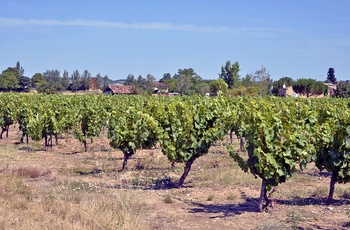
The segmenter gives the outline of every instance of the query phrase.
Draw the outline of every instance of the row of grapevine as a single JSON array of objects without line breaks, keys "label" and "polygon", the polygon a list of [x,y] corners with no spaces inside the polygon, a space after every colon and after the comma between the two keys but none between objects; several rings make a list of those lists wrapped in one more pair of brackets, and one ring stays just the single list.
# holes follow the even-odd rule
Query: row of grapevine
[{"label": "row of grapevine", "polygon": [[350,144],[350,111],[346,100],[336,99],[323,99],[319,100],[301,99],[261,98],[258,100],[250,98],[243,98],[234,101],[238,109],[234,111],[237,119],[230,124],[236,129],[237,136],[245,135],[246,141],[246,145],[248,152],[247,160],[236,152],[232,147],[228,147],[230,154],[243,170],[247,172],[249,170],[254,176],[262,178],[262,183],[259,204],[259,210],[263,210],[271,202],[268,198],[267,193],[272,187],[284,182],[289,178],[298,170],[303,170],[308,163],[315,162],[317,167],[321,170],[325,169],[332,173],[328,203],[332,202],[335,182],[347,182],[350,178],[350,172],[349,163],[350,156],[349,152]]},{"label": "row of grapevine", "polygon": [[[87,140],[98,136],[103,128],[108,128],[108,138],[112,147],[120,149],[124,155],[123,169],[127,167],[127,160],[139,149],[152,147],[159,143],[164,154],[173,162],[185,162],[186,164],[183,174],[179,181],[178,186],[183,184],[193,162],[202,155],[208,153],[210,146],[227,133],[226,127],[222,121],[226,113],[222,108],[225,107],[226,100],[222,98],[208,98],[204,100],[200,97],[183,97],[179,98],[161,97],[122,96],[114,97],[106,95],[76,95],[72,96],[56,95],[27,95],[10,93],[12,94],[0,94],[0,105],[3,109],[10,102],[14,104],[11,109],[2,111],[0,116],[4,118],[11,116],[11,124],[17,121],[23,134],[21,140],[26,136],[34,140],[44,139],[45,146],[51,146],[55,137],[57,145],[59,134],[71,132],[76,139],[83,143],[86,152],[88,148]],[[0,125],[3,126],[8,123],[2,122]]]},{"label": "row of grapevine", "polygon": [[52,140],[62,133],[71,132],[84,146],[86,152],[88,148],[86,140],[96,138],[104,128],[108,129],[108,138],[112,147],[120,149],[124,155],[123,169],[127,167],[127,160],[139,149],[152,147],[159,143],[163,153],[172,162],[185,163],[184,171],[177,185],[183,184],[195,160],[208,152],[210,147],[219,139],[226,135],[229,130],[234,130],[238,137],[244,137],[248,156],[242,157],[233,147],[228,146],[229,153],[243,170],[261,178],[262,182],[259,206],[260,210],[269,205],[268,192],[272,187],[284,182],[298,170],[302,170],[313,161],[320,170],[326,170],[332,173],[328,202],[332,201],[335,182],[345,183],[350,180],[350,113],[347,99],[294,99],[269,97],[263,98],[233,97],[159,97],[88,95],[65,96],[61,95],[27,95],[11,94],[0,94],[0,125],[5,133],[9,125],[18,122],[20,130],[23,132],[22,141],[24,136],[28,136],[35,140],[45,139],[45,146],[52,146]]}]

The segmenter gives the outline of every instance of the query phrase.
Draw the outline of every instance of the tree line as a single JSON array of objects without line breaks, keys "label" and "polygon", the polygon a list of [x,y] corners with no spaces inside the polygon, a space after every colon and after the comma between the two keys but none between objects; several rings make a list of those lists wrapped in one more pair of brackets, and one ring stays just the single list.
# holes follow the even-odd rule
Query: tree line
[{"label": "tree line", "polygon": [[15,67],[9,67],[5,70],[3,70],[0,76],[0,91],[7,92],[11,91],[24,92],[28,92],[33,89],[35,89],[40,93],[51,94],[66,91],[70,91],[75,92],[81,90],[87,90],[91,89],[100,90],[104,90],[108,85],[110,81],[106,74],[103,78],[100,73],[93,77],[89,71],[85,70],[80,74],[78,70],[74,70],[70,77],[68,71],[64,70],[62,77],[60,71],[56,69],[48,70],[42,73],[36,73],[30,78],[24,75],[24,69],[18,61]]},{"label": "tree line", "polygon": [[[324,83],[327,82],[335,84],[338,87],[333,96],[340,97],[350,97],[350,81],[336,81],[334,68],[329,68],[327,74],[325,81],[320,81],[310,78],[302,78],[294,80],[290,77],[283,77],[277,80],[273,81],[269,72],[264,66],[252,73],[246,74],[243,78],[240,74],[240,65],[238,61],[231,63],[231,61],[226,61],[216,79],[204,79],[191,68],[185,69],[178,69],[178,72],[173,75],[166,73],[160,78],[159,82],[168,85],[168,92],[176,92],[182,95],[200,95],[209,94],[214,95],[221,94],[234,96],[255,95],[269,95],[280,96],[280,92],[285,88],[291,86],[296,93],[308,96],[327,94],[327,87]],[[40,93],[45,93],[50,94],[65,91],[69,91],[76,92],[80,90],[105,90],[112,82],[106,74],[103,78],[99,72],[96,76],[92,76],[88,70],[84,70],[81,74],[78,70],[74,70],[71,76],[65,69],[61,77],[60,71],[54,69],[39,73],[34,74],[31,78],[24,76],[24,69],[18,61],[15,67],[9,67],[0,74],[0,91],[18,91],[27,92],[34,88]],[[156,79],[151,73],[144,77],[140,75],[136,78],[133,74],[129,74],[124,81],[124,84],[133,86],[134,94],[146,94],[150,95],[154,90],[154,83]]]}]

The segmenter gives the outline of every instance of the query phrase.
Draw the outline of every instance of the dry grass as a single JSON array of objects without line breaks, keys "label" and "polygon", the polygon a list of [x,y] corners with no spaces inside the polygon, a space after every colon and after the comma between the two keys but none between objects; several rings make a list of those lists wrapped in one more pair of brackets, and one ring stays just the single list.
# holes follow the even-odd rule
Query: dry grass
[{"label": "dry grass", "polygon": [[80,182],[66,182],[62,183],[54,182],[47,192],[37,191],[26,182],[24,178],[17,175],[17,173],[4,173],[0,175],[0,228],[3,229],[151,229],[141,218],[145,209],[145,204],[137,195],[127,191],[119,190],[107,193],[97,186]]},{"label": "dry grass", "polygon": [[[302,172],[295,174],[290,180],[278,186],[273,196],[275,200],[275,207],[267,212],[256,213],[256,204],[260,189],[261,180],[254,178],[251,174],[242,172],[237,165],[227,154],[226,145],[230,142],[227,138],[211,148],[208,154],[199,158],[195,161],[183,187],[174,189],[170,186],[179,179],[183,171],[184,164],[176,164],[174,169],[159,148],[139,151],[128,161],[129,169],[121,172],[123,154],[118,150],[111,149],[105,139],[106,131],[89,146],[89,153],[82,152],[82,145],[67,135],[59,141],[59,145],[45,151],[41,142],[32,142],[19,145],[14,143],[18,141],[18,131],[12,133],[12,139],[0,139],[0,229],[204,229],[345,229],[350,220],[349,210],[350,184],[336,184],[335,195],[336,202],[334,206],[324,206],[324,201],[328,193],[329,175],[319,173],[312,165]],[[233,148],[239,149],[236,139]]]}]

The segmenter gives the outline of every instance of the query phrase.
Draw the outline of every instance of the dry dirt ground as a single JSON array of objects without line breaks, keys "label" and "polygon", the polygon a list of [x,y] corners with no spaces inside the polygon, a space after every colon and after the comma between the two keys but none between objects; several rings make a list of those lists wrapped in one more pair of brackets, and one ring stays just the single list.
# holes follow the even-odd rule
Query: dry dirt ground
[{"label": "dry dirt ground", "polygon": [[[320,172],[310,164],[305,171],[296,173],[293,178],[277,187],[273,195],[275,206],[263,212],[257,212],[257,200],[260,189],[260,180],[247,173],[242,172],[228,154],[225,147],[231,142],[226,138],[213,147],[208,154],[196,160],[183,188],[174,188],[170,186],[180,178],[184,164],[177,164],[173,169],[167,158],[163,156],[159,148],[138,151],[129,161],[128,170],[119,171],[123,161],[121,152],[110,147],[105,132],[88,145],[89,151],[83,153],[83,146],[70,135],[66,134],[60,137],[58,145],[45,149],[42,141],[37,142],[30,140],[28,144],[18,144],[20,134],[17,127],[10,127],[9,138],[0,139],[0,160],[1,180],[5,180],[5,175],[18,173],[30,191],[31,198],[20,206],[3,203],[7,205],[5,210],[0,210],[0,229],[25,229],[29,228],[64,229],[347,229],[350,221],[350,208],[349,204],[350,186],[336,184],[335,203],[329,207],[325,204],[330,178],[328,173]],[[83,210],[84,201],[95,204],[117,194],[124,199],[130,199],[133,203],[122,203],[110,208],[107,200],[105,216],[111,215],[110,222],[102,227],[82,219],[85,213],[80,213],[68,223],[55,226],[53,222],[68,219],[58,205],[67,205],[70,200],[62,198],[62,196],[72,196],[75,204]],[[59,217],[44,217],[51,220],[51,223],[43,224],[43,220],[38,211],[30,212],[38,202],[49,197],[55,200],[50,202],[59,211],[54,212],[52,207],[46,207],[47,215],[55,215]],[[119,213],[120,209],[125,211],[123,216],[113,217],[109,212]],[[14,193],[17,198],[5,198],[17,203],[18,194]],[[70,189],[68,193],[63,193],[57,188]],[[1,187],[3,199],[7,190]],[[83,225],[74,225],[74,221],[80,221]],[[233,146],[238,150],[237,139]],[[103,218],[91,211],[96,218]],[[4,181],[1,185],[6,187],[8,182]],[[58,198],[65,202],[57,202]],[[125,214],[129,209],[130,215]]]}]

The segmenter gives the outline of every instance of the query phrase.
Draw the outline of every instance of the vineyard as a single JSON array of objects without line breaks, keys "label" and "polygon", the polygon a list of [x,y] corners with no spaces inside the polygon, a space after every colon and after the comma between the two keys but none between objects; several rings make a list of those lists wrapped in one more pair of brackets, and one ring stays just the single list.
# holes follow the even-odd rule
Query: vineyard
[{"label": "vineyard", "polygon": [[[93,155],[96,161],[119,161],[118,167],[114,164],[107,167],[98,166],[90,170],[73,170],[81,176],[114,175],[126,175],[148,169],[146,175],[129,183],[120,178],[117,184],[98,184],[98,187],[136,190],[183,191],[192,188],[205,191],[205,182],[196,187],[195,178],[207,178],[211,180],[222,180],[217,177],[205,177],[198,172],[209,173],[204,166],[215,169],[231,171],[230,176],[246,175],[248,182],[241,182],[240,188],[243,192],[243,184],[252,183],[253,187],[260,187],[258,194],[246,199],[252,212],[271,213],[280,209],[288,209],[288,197],[283,197],[279,189],[283,190],[292,181],[304,174],[325,175],[322,180],[328,182],[326,198],[318,197],[320,201],[312,200],[313,194],[304,198],[305,205],[315,204],[325,207],[342,206],[345,214],[348,205],[346,184],[350,178],[350,114],[349,101],[342,99],[306,99],[263,97],[161,97],[121,96],[97,95],[32,95],[8,93],[0,95],[0,124],[2,128],[0,144],[5,143],[9,146],[8,138],[20,149],[40,149],[44,155],[56,152],[52,157],[57,157],[57,148],[65,148],[73,143],[79,143],[75,150],[60,156],[69,160],[73,156]],[[3,174],[14,169],[6,164],[0,165]],[[233,182],[218,186],[234,188],[237,182]],[[344,190],[343,195],[336,191],[337,185]],[[348,224],[346,219],[334,230]],[[155,152],[159,152],[164,158],[155,158]],[[226,206],[220,209],[229,212],[232,207]],[[105,143],[104,147],[95,148],[100,143]],[[206,194],[207,201],[213,200],[208,196],[214,194]],[[286,225],[291,226],[295,222],[287,221]],[[305,189],[299,184],[300,194]],[[121,158],[113,155],[121,153]],[[144,162],[134,162],[142,158]],[[299,199],[298,205],[303,206]],[[169,203],[173,202],[169,196]]]}]

